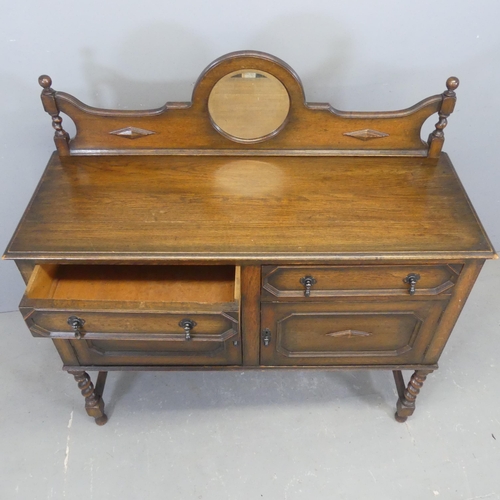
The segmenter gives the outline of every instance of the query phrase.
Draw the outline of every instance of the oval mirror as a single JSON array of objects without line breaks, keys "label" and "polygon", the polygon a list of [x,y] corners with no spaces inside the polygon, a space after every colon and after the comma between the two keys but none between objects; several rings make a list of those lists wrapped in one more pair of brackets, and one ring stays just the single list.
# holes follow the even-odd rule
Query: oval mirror
[{"label": "oval mirror", "polygon": [[247,69],[233,72],[223,77],[214,85],[208,100],[208,109],[212,122],[217,130],[230,139],[240,142],[257,142],[268,138],[278,131],[285,121],[290,107],[290,101],[287,90],[281,82],[271,74],[257,70]]}]

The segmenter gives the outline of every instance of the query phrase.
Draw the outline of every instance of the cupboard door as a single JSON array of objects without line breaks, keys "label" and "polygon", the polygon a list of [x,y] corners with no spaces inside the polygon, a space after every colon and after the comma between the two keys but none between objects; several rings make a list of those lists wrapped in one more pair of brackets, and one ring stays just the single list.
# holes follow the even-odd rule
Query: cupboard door
[{"label": "cupboard door", "polygon": [[372,302],[296,303],[268,303],[262,305],[262,322],[261,365],[339,365],[367,365],[416,364],[423,362],[425,353],[432,340],[435,328],[446,305],[446,301],[403,301]]}]

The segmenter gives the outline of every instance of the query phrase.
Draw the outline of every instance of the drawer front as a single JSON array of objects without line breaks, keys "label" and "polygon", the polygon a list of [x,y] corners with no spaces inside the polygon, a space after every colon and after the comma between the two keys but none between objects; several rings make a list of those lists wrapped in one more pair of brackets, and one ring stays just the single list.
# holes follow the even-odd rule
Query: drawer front
[{"label": "drawer front", "polygon": [[[237,311],[220,311],[198,313],[178,311],[124,311],[66,310],[48,310],[24,307],[22,310],[27,324],[34,335],[69,340],[81,365],[160,365],[241,364],[242,360]],[[68,322],[69,316],[75,316],[85,321],[80,331],[80,339],[75,339],[75,334]],[[187,333],[185,327],[185,320],[189,320]]]},{"label": "drawer front", "polygon": [[267,334],[267,341],[261,343],[261,365],[313,365],[412,364],[423,362],[425,353],[432,340],[435,328],[444,309],[446,301],[405,301],[401,300],[382,303],[367,302],[345,303],[286,303],[262,304],[262,317],[263,339]]},{"label": "drawer front", "polygon": [[401,265],[323,266],[263,266],[263,299],[290,298],[314,299],[316,297],[367,296],[410,296],[411,281],[412,274],[416,279],[412,295],[422,295],[433,296],[442,294],[449,295],[455,284],[462,267],[458,264],[442,265]]}]

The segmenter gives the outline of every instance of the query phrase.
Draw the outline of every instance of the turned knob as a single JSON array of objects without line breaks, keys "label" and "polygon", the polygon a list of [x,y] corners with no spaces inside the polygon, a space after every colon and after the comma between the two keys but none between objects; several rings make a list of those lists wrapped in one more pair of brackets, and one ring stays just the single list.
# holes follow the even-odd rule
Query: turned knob
[{"label": "turned knob", "polygon": [[75,338],[77,339],[81,339],[82,335],[82,330],[85,323],[85,320],[80,318],[76,316],[70,316],[67,321],[68,325],[73,329]]},{"label": "turned knob", "polygon": [[410,273],[408,276],[403,279],[403,282],[408,284],[410,285],[409,289],[409,293],[410,295],[414,295],[416,291],[416,284],[419,279],[420,281],[420,275],[415,273]]},{"label": "turned knob", "polygon": [[318,282],[311,276],[306,276],[300,279],[300,283],[304,286],[305,290],[304,291],[304,296],[306,297],[310,297],[311,287]]},{"label": "turned knob", "polygon": [[195,321],[188,319],[184,319],[179,322],[179,326],[180,326],[184,329],[185,335],[185,340],[188,341],[192,339],[191,334],[191,330],[195,327],[197,323]]}]

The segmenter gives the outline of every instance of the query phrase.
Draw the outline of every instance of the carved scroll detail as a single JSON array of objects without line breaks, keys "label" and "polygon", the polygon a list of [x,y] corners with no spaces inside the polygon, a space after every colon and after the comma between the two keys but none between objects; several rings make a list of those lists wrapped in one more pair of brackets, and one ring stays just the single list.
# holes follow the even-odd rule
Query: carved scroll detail
[{"label": "carved scroll detail", "polygon": [[356,330],[352,330],[348,329],[350,330],[346,330],[328,333],[326,334],[327,336],[336,337],[353,337],[355,336],[360,337],[364,337],[371,336],[372,334],[368,332],[360,331]]},{"label": "carved scroll detail", "polygon": [[347,136],[364,141],[381,138],[390,136],[389,134],[382,132],[370,129],[364,129],[360,130],[351,132],[343,133],[344,136]]}]

